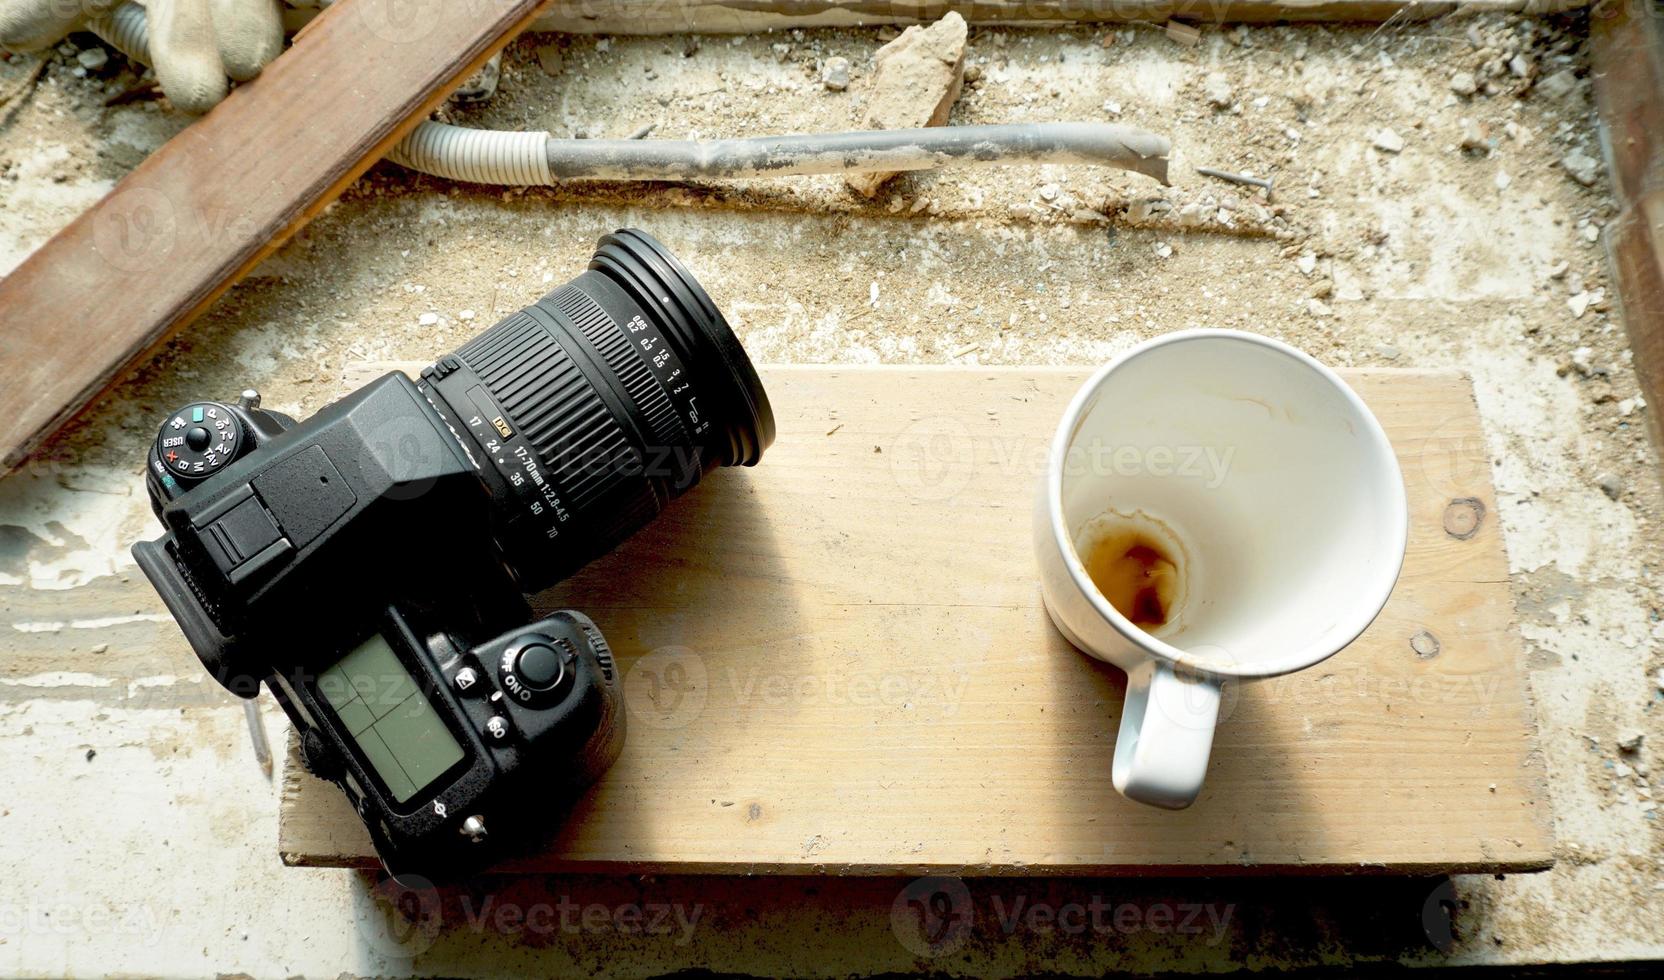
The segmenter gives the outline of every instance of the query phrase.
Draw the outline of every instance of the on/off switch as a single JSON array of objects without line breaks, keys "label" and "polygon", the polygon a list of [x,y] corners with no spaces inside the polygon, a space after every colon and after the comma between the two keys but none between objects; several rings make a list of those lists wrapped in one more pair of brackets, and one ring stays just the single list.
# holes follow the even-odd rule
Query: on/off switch
[{"label": "on/off switch", "polygon": [[552,687],[559,682],[563,671],[563,666],[558,654],[552,647],[541,644],[532,644],[523,648],[518,656],[516,664],[516,673],[525,684],[535,690],[541,691]]},{"label": "on/off switch", "polygon": [[570,681],[575,657],[569,643],[539,634],[530,634],[520,638],[504,650],[498,665],[499,678],[504,689],[515,702],[530,706],[539,706],[554,698]]}]

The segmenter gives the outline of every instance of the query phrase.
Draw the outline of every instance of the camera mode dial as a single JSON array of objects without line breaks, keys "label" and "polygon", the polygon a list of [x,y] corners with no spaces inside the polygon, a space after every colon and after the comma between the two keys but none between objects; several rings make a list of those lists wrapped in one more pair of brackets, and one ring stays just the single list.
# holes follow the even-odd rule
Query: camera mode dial
[{"label": "camera mode dial", "polygon": [[541,707],[559,698],[571,684],[576,664],[576,652],[569,641],[540,634],[528,634],[517,639],[504,650],[498,665],[499,682],[511,701],[531,707]]},{"label": "camera mode dial", "polygon": [[206,479],[237,457],[242,440],[241,426],[230,408],[217,402],[197,402],[189,405],[174,413],[162,423],[156,441],[156,458],[175,480],[192,481]]}]

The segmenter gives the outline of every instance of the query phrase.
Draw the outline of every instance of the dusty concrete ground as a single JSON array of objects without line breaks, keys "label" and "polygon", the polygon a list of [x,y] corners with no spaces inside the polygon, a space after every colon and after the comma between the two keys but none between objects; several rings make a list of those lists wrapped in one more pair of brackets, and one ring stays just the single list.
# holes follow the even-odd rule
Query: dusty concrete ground
[{"label": "dusty concrete ground", "polygon": [[[649,974],[696,966],[758,974],[858,974],[919,968],[959,973],[1331,966],[1360,962],[1519,963],[1664,957],[1664,852],[1650,778],[1663,746],[1657,465],[1604,264],[1599,228],[1613,213],[1602,173],[1586,188],[1561,163],[1573,149],[1599,159],[1578,23],[1501,19],[1398,26],[1211,29],[1190,49],[1148,27],[1036,32],[973,28],[968,85],[954,122],[1111,118],[1171,135],[1176,145],[1173,189],[1120,173],[1063,167],[905,177],[870,204],[828,179],[703,186],[588,185],[512,192],[448,185],[382,165],[76,427],[44,463],[0,483],[0,957],[0,973],[309,974],[589,972]],[[891,922],[903,881],[651,880],[553,877],[503,885],[491,902],[535,913],[517,921],[473,891],[416,916],[421,929],[388,932],[384,901],[355,873],[282,869],[275,858],[276,791],[250,759],[240,711],[208,685],[124,551],[152,526],[138,473],[158,412],[189,398],[260,387],[270,407],[305,415],[329,400],[343,364],[366,358],[422,359],[451,346],[580,269],[598,232],[629,223],[652,229],[698,272],[758,361],[1089,364],[1163,330],[1234,326],[1279,336],[1334,364],[1467,369],[1473,375],[1490,446],[1560,845],[1559,866],[1541,875],[1426,881],[973,881],[974,927],[954,948],[921,954]],[[855,120],[877,32],[832,31],[739,38],[524,38],[511,48],[496,101],[451,116],[468,124],[619,136],[654,122],[657,136],[728,136],[847,126]],[[8,270],[183,124],[152,101],[102,105],[137,80],[116,58],[105,77],[79,78],[59,53],[27,96],[0,109],[0,272]],[[1010,912],[1017,903],[1088,907],[1131,908],[1111,929],[1045,930]],[[1275,202],[1196,176],[1197,163],[1276,177]],[[837,54],[856,66],[849,92],[827,92],[817,66]],[[666,928],[630,930],[613,914],[635,905]],[[97,343],[98,324],[66,326],[66,343]],[[1578,79],[1558,96],[1543,80],[1569,66]],[[1220,928],[1175,931],[1189,907]],[[1209,73],[1228,86],[1227,108],[1209,104]],[[0,62],[0,93],[30,67]],[[1475,74],[1475,95],[1451,91],[1456,72]],[[179,655],[161,664],[130,651],[160,647]],[[1442,927],[1441,900],[1456,907],[1453,933]]]}]

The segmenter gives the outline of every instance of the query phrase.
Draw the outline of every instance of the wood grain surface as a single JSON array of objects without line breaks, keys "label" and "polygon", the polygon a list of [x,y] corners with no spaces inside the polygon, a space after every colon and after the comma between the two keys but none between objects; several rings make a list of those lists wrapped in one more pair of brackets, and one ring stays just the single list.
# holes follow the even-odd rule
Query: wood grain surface
[{"label": "wood grain surface", "polygon": [[[1196,805],[1176,814],[1130,803],[1113,792],[1109,768],[1124,686],[1123,675],[1076,652],[1051,628],[1040,601],[1030,544],[1030,504],[1051,430],[1085,371],[1043,369],[767,369],[780,436],[756,469],[717,472],[614,553],[538,599],[540,609],[570,605],[592,614],[621,656],[631,728],[625,754],[542,851],[504,870],[586,869],[649,872],[924,874],[1527,871],[1552,864],[1547,805],[1489,470],[1469,382],[1459,375],[1386,370],[1347,373],[1392,437],[1406,477],[1412,520],[1405,571],[1387,608],[1362,639],[1319,667],[1228,693],[1208,780]],[[369,840],[343,796],[288,760],[279,844],[283,860],[296,865],[374,865]],[[353,385],[389,368],[378,364],[353,373]]]},{"label": "wood grain surface", "polygon": [[473,71],[532,18],[543,0],[343,0],[327,9],[282,56],[135,168],[113,190],[0,281],[0,360],[7,377],[0,389],[0,474],[17,466],[60,425],[154,349],[308,221],[430,111],[454,83]]}]

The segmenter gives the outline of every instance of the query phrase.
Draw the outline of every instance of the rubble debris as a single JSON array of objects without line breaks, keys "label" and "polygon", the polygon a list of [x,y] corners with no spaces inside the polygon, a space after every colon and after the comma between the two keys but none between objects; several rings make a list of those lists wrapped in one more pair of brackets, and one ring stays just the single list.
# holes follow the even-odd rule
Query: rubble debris
[{"label": "rubble debris", "polygon": [[564,58],[560,45],[550,43],[538,46],[535,50],[535,56],[542,71],[549,76],[557,76],[562,72],[564,65]]},{"label": "rubble debris", "polygon": [[1177,212],[1177,219],[1180,226],[1193,228],[1205,225],[1215,213],[1215,207],[1201,202],[1192,202],[1182,206]]},{"label": "rubble debris", "polygon": [[496,91],[500,80],[502,52],[499,51],[488,59],[458,87],[453,90],[449,98],[453,102],[459,104],[473,104],[490,100]]},{"label": "rubble debris", "polygon": [[1462,151],[1476,155],[1487,154],[1491,151],[1491,146],[1484,128],[1479,122],[1470,118],[1463,118],[1461,122],[1461,136],[1460,147]]},{"label": "rubble debris", "polygon": [[1535,89],[1538,93],[1551,100],[1562,100],[1577,90],[1578,82],[1575,72],[1568,67],[1540,79],[1536,84]]},{"label": "rubble debris", "polygon": [[1562,158],[1561,163],[1563,167],[1572,178],[1580,184],[1586,187],[1593,186],[1598,178],[1598,162],[1580,149],[1574,149]]},{"label": "rubble debris", "polygon": [[1402,152],[1405,145],[1403,138],[1390,128],[1384,128],[1377,133],[1372,142],[1374,148],[1386,153],[1395,154]]},{"label": "rubble debris", "polygon": [[832,91],[844,91],[848,88],[850,81],[850,63],[847,58],[834,56],[825,60],[821,70],[821,80],[825,88]]},{"label": "rubble debris", "polygon": [[1200,43],[1201,35],[1200,29],[1190,24],[1175,20],[1169,20],[1165,26],[1166,33],[1169,39],[1188,47],[1194,47]]},{"label": "rubble debris", "polygon": [[1234,104],[1234,95],[1227,76],[1220,72],[1211,72],[1206,77],[1203,84],[1204,95],[1211,106],[1219,110],[1228,110]]},{"label": "rubble debris", "polygon": [[[911,26],[877,52],[868,94],[863,129],[872,130],[897,129],[945,125],[962,88],[967,38],[967,24],[958,12],[950,12],[930,27]],[[848,186],[870,199],[896,172],[872,172],[845,176]]]},{"label": "rubble debris", "polygon": [[1615,501],[1623,495],[1624,485],[1622,479],[1618,475],[1611,473],[1604,473],[1597,480],[1597,485],[1608,498]]},{"label": "rubble debris", "polygon": [[1631,730],[1619,739],[1617,743],[1619,750],[1626,754],[1634,754],[1638,752],[1644,739],[1644,733],[1636,730]]},{"label": "rubble debris", "polygon": [[1476,94],[1478,90],[1478,85],[1472,73],[1463,71],[1452,76],[1449,86],[1452,91],[1461,96],[1470,97]]},{"label": "rubble debris", "polygon": [[103,47],[91,47],[79,51],[76,55],[76,59],[79,65],[88,71],[97,71],[105,67],[108,62],[108,54]]}]

